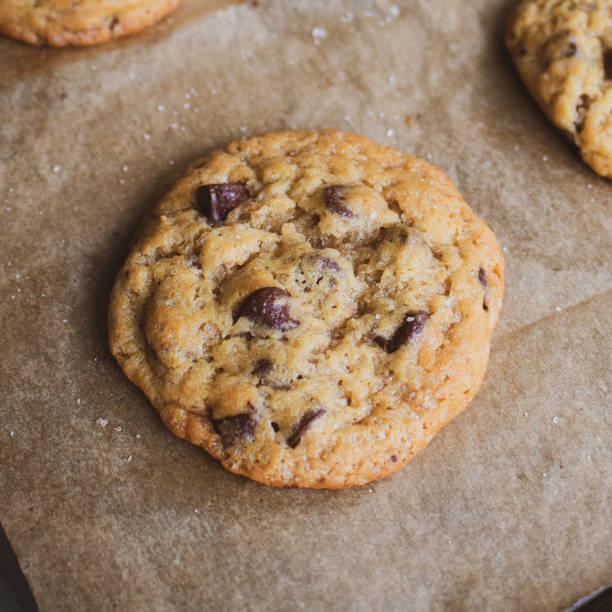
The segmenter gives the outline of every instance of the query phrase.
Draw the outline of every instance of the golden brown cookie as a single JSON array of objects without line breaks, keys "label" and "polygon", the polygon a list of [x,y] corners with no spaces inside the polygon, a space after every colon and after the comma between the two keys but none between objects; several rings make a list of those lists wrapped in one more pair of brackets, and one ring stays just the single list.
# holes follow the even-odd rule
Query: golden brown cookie
[{"label": "golden brown cookie", "polygon": [[500,314],[503,289],[503,257],[493,232],[471,210],[441,171],[418,159],[353,134],[328,130],[319,132],[287,131],[233,142],[191,166],[144,221],[113,289],[109,313],[110,346],[128,377],[146,393],[172,432],[204,448],[229,470],[271,485],[336,488],[365,483],[397,471],[428,443],[436,432],[465,407],[481,385],[488,358],[490,336]]},{"label": "golden brown cookie", "polygon": [[105,42],[111,39],[138,32],[165,16],[179,4],[182,0],[0,0],[0,32],[20,40],[36,45],[45,43],[53,46],[80,45],[90,45]]},{"label": "golden brown cookie", "polygon": [[602,176],[612,176],[612,0],[523,0],[510,19],[506,34],[506,43],[521,76],[533,96],[552,122],[560,128],[579,147],[584,161]]}]

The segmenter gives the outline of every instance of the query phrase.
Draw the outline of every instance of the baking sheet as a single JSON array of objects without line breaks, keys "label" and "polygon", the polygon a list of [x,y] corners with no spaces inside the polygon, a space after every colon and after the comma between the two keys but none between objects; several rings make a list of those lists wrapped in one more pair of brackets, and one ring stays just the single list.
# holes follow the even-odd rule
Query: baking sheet
[{"label": "baking sheet", "polygon": [[[169,20],[141,34],[100,47],[64,50],[33,48],[0,37],[0,272],[3,357],[0,361],[0,518],[42,610],[289,610],[300,609],[367,610],[560,610],[601,585],[612,582],[612,430],[609,412],[611,309],[609,182],[595,175],[539,111],[516,76],[502,44],[503,22],[513,3],[489,0],[384,1],[366,0],[266,1],[240,4],[188,0]],[[368,486],[342,491],[276,490],[228,473],[202,451],[169,435],[140,391],[127,381],[107,351],[105,318],[110,288],[139,220],[183,167],[195,158],[233,138],[276,129],[327,127],[354,131],[432,161],[450,176],[472,208],[492,226],[505,250],[507,294],[484,385],[472,404],[399,474]]]}]

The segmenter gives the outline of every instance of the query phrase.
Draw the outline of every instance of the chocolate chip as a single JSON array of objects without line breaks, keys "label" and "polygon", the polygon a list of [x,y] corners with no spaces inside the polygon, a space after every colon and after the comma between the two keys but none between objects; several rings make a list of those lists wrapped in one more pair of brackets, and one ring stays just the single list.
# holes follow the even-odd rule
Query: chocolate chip
[{"label": "chocolate chip", "polygon": [[483,302],[482,306],[484,311],[488,311],[489,309],[486,299],[486,296],[483,300]]},{"label": "chocolate chip", "polygon": [[296,447],[304,433],[308,430],[313,421],[322,416],[326,412],[323,408],[316,411],[309,411],[305,414],[304,414],[299,423],[287,441],[289,446],[292,448]]},{"label": "chocolate chip", "polygon": [[201,213],[206,216],[211,223],[217,224],[223,221],[229,212],[241,203],[248,198],[245,186],[239,183],[231,183],[227,184],[209,184],[199,186],[196,193],[196,198],[197,206]]},{"label": "chocolate chip", "polygon": [[609,80],[612,79],[612,48],[610,49],[606,49],[603,54],[603,64],[604,68],[605,78]]},{"label": "chocolate chip", "polygon": [[256,290],[247,296],[240,306],[238,313],[238,317],[244,316],[257,323],[264,326],[283,331],[291,329],[299,325],[299,321],[292,320],[289,315],[289,307],[286,300],[290,295],[287,291],[278,287],[264,287]]},{"label": "chocolate chip", "polygon": [[487,284],[486,275],[484,269],[480,266],[478,273],[478,279],[482,286],[486,288]]},{"label": "chocolate chip", "polygon": [[319,256],[319,260],[322,266],[338,272],[342,269],[340,267],[337,263],[337,262],[330,258],[325,256]]},{"label": "chocolate chip", "polygon": [[273,368],[273,362],[266,358],[264,358],[257,361],[253,367],[252,374],[259,377],[262,377],[269,373]]},{"label": "chocolate chip", "polygon": [[429,316],[427,312],[423,311],[407,312],[399,327],[397,328],[392,337],[388,339],[381,336],[374,337],[374,341],[378,344],[388,353],[393,353],[406,343],[421,333]]},{"label": "chocolate chip", "polygon": [[326,186],[323,191],[324,198],[326,206],[331,212],[347,218],[355,217],[354,216],[353,212],[345,206],[345,194],[344,187],[340,185],[335,185],[331,186]]},{"label": "chocolate chip", "polygon": [[[253,417],[252,413],[243,413],[225,418],[212,421],[216,432],[221,436],[223,447],[232,445],[237,439],[244,438],[252,439],[257,422]],[[254,408],[249,404],[250,409]]]},{"label": "chocolate chip", "polygon": [[396,455],[392,455],[390,459],[392,459],[390,460],[395,463],[399,460],[398,459]]},{"label": "chocolate chip", "polygon": [[280,426],[275,422],[271,422],[271,425],[274,431],[274,432],[278,432],[280,430]]}]

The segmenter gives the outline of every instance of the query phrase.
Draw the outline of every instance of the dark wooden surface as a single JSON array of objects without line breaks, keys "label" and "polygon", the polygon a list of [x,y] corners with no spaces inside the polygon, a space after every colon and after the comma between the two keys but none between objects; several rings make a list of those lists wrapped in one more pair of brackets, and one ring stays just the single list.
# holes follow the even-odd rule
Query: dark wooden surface
[{"label": "dark wooden surface", "polygon": [[27,581],[20,568],[16,557],[1,525],[0,526],[0,612],[36,612],[38,609]]}]

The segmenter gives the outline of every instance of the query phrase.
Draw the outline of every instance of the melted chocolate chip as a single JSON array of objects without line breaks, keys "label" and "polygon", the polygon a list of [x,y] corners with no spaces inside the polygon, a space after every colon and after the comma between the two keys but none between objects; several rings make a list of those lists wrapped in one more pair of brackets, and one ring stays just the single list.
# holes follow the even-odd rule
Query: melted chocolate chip
[{"label": "melted chocolate chip", "polygon": [[399,460],[398,459],[396,455],[392,455],[390,459],[392,459],[390,460],[395,463]]},{"label": "melted chocolate chip", "polygon": [[486,275],[484,269],[480,266],[478,273],[478,279],[482,286],[486,288],[487,284]]},{"label": "melted chocolate chip", "polygon": [[267,374],[273,369],[273,365],[272,361],[266,358],[264,358],[257,361],[253,367],[252,374],[259,377],[265,376]]},{"label": "melted chocolate chip", "polygon": [[239,183],[230,183],[228,184],[211,184],[199,186],[196,193],[196,198],[197,206],[200,211],[211,223],[216,224],[221,223],[230,211],[236,207],[248,197],[245,186]]},{"label": "melted chocolate chip", "polygon": [[603,54],[603,62],[605,78],[609,80],[612,79],[612,48],[610,49],[606,49]]},{"label": "melted chocolate chip", "polygon": [[331,186],[326,186],[323,191],[324,198],[326,206],[331,212],[347,218],[355,217],[354,216],[353,212],[345,206],[345,196],[344,187],[340,185],[335,185]]},{"label": "melted chocolate chip", "polygon": [[[215,430],[220,436],[224,447],[232,445],[237,439],[244,438],[252,439],[255,428],[258,422],[252,418],[252,413],[242,413],[237,415],[216,420],[212,420]],[[252,406],[249,403],[249,406],[252,410]]]},{"label": "melted chocolate chip", "polygon": [[302,436],[308,429],[314,420],[322,416],[326,412],[323,408],[316,411],[309,411],[305,414],[304,414],[299,423],[287,441],[288,445],[292,448],[295,448],[300,441]]},{"label": "melted chocolate chip", "polygon": [[247,296],[240,306],[238,313],[238,317],[244,316],[257,323],[264,326],[283,331],[291,329],[299,325],[299,321],[292,320],[289,315],[289,307],[286,299],[291,295],[285,290],[278,287],[264,287],[256,290]]},{"label": "melted chocolate chip", "polygon": [[278,432],[280,430],[280,426],[275,422],[271,422],[271,425],[274,431],[274,432]]},{"label": "melted chocolate chip", "polygon": [[408,312],[399,327],[397,328],[392,337],[388,339],[381,336],[374,337],[374,341],[378,344],[388,353],[393,353],[406,343],[421,333],[429,316],[427,312],[424,311]]}]

